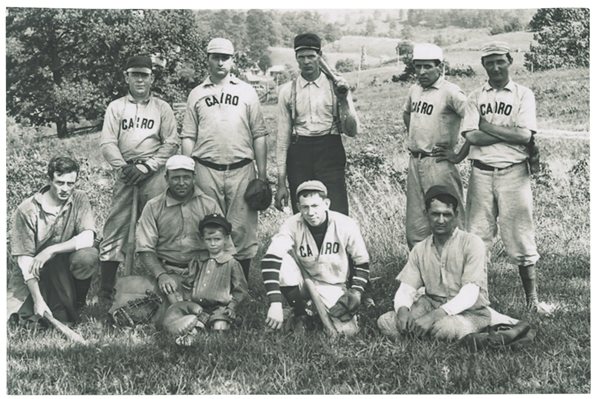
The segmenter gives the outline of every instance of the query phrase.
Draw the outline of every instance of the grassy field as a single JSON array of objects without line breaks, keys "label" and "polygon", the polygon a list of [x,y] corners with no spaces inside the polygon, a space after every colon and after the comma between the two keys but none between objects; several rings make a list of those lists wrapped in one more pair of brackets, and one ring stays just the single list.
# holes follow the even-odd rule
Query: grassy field
[{"label": "grassy field", "polygon": [[[392,307],[392,297],[397,287],[394,278],[406,261],[404,221],[406,161],[405,130],[401,121],[401,107],[409,85],[396,83],[372,87],[364,85],[354,93],[363,128],[358,138],[345,140],[349,161],[347,178],[353,216],[360,222],[372,259],[373,295],[376,306],[361,311],[361,331],[355,339],[329,339],[317,333],[296,335],[272,333],[265,330],[266,300],[256,264],[249,277],[252,300],[245,305],[241,328],[227,333],[202,336],[193,348],[182,349],[149,326],[131,330],[113,330],[101,324],[95,302],[95,280],[83,322],[75,328],[91,342],[86,347],[68,343],[57,331],[32,332],[8,327],[7,378],[8,394],[350,394],[537,393],[589,393],[591,388],[590,335],[590,252],[589,139],[584,135],[543,135],[543,129],[589,131],[589,70],[574,70],[529,74],[521,71],[514,79],[533,88],[538,100],[542,172],[533,179],[537,240],[541,257],[539,264],[540,296],[558,307],[553,316],[547,319],[523,313],[523,292],[516,269],[507,262],[501,242],[494,244],[489,272],[490,299],[496,310],[531,321],[538,333],[533,345],[522,351],[492,350],[472,355],[456,344],[407,338],[395,343],[377,333],[376,318]],[[101,226],[108,210],[112,177],[98,150],[98,133],[60,140],[8,122],[7,133],[7,211],[10,216],[19,202],[43,184],[46,161],[56,154],[68,154],[80,160],[83,166],[80,187],[89,193]],[[272,209],[260,214],[260,255],[285,215]],[[473,78],[457,81],[467,92],[483,82],[482,74]],[[273,133],[276,123],[275,105],[264,107],[268,125]],[[270,180],[276,179],[272,150],[268,169]],[[465,162],[460,167],[465,183],[469,173]],[[274,135],[270,136],[270,149],[274,149]]]}]

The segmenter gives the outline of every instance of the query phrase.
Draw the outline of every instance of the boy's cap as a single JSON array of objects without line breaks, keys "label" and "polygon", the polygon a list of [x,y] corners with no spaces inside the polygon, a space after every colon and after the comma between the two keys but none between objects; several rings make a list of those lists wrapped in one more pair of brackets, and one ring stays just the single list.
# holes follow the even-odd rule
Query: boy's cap
[{"label": "boy's cap", "polygon": [[152,73],[152,59],[148,56],[143,56],[139,55],[128,58],[125,68],[126,72],[137,72]]},{"label": "boy's cap", "polygon": [[199,225],[199,229],[201,232],[203,228],[207,226],[214,225],[219,226],[224,228],[227,234],[231,234],[232,226],[222,215],[216,214],[212,214],[206,215]]},{"label": "boy's cap", "polygon": [[300,184],[297,188],[296,193],[297,198],[299,194],[299,193],[303,191],[316,191],[323,192],[327,197],[328,192],[326,187],[321,181],[315,180],[309,180]]}]

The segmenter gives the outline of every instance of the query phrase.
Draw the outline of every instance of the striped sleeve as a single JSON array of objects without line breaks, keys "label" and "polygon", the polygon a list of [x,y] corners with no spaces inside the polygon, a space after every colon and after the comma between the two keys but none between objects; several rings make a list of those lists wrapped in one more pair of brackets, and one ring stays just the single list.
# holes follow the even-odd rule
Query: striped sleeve
[{"label": "striped sleeve", "polygon": [[368,282],[369,278],[369,263],[365,263],[358,265],[354,266],[354,274],[352,278],[352,284],[351,288],[356,289],[362,292],[364,292],[365,287]]},{"label": "striped sleeve", "polygon": [[281,303],[283,299],[280,288],[279,278],[282,258],[276,255],[269,253],[267,253],[262,260],[261,264],[262,276],[266,291],[267,297],[270,303],[277,302]]}]

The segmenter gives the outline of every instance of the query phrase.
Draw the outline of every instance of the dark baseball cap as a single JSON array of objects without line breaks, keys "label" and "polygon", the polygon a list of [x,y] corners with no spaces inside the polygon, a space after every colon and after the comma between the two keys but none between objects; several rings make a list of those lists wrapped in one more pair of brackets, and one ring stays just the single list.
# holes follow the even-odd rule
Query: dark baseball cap
[{"label": "dark baseball cap", "polygon": [[310,49],[318,51],[322,50],[321,49],[321,40],[317,34],[311,33],[304,33],[296,36],[294,40],[294,49],[296,52],[303,49]]},{"label": "dark baseball cap", "polygon": [[438,185],[430,187],[425,194],[425,201],[426,203],[439,196],[443,195],[452,197],[456,202],[457,203],[458,203],[458,199],[455,194],[454,194],[445,186],[439,185]]},{"label": "dark baseball cap", "polygon": [[232,229],[232,225],[221,215],[215,213],[213,214],[206,215],[199,225],[199,230],[202,231],[204,227],[211,226],[218,226],[224,228],[227,234],[230,234]]},{"label": "dark baseball cap", "polygon": [[128,58],[125,69],[128,72],[141,72],[152,73],[152,59],[148,56],[143,56],[139,55],[137,56],[133,56]]}]

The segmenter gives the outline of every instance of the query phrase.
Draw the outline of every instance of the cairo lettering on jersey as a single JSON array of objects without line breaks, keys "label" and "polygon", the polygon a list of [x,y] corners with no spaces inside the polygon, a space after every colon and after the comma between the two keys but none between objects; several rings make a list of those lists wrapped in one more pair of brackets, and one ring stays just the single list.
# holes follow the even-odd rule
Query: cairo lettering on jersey
[{"label": "cairo lettering on jersey", "polygon": [[415,113],[419,113],[429,115],[431,115],[433,111],[434,107],[433,105],[423,101],[418,101],[420,102],[411,102],[412,108],[411,112]]},{"label": "cairo lettering on jersey", "polygon": [[229,94],[221,93],[220,98],[214,95],[210,96],[207,96],[204,100],[208,107],[221,104],[238,106],[239,102],[239,96]]},{"label": "cairo lettering on jersey", "polygon": [[[323,255],[335,254],[339,253],[340,248],[340,244],[337,242],[324,242],[321,248],[320,254]],[[300,245],[299,250],[301,257],[308,257],[315,256],[309,245]]]},{"label": "cairo lettering on jersey", "polygon": [[480,104],[480,115],[482,116],[493,113],[496,114],[503,115],[507,116],[511,114],[513,107],[511,104],[507,104],[503,102],[494,102],[494,104],[490,103],[484,104]]},{"label": "cairo lettering on jersey", "polygon": [[137,117],[134,123],[134,118],[123,119],[121,123],[121,129],[124,130],[135,128],[142,129],[152,129],[154,125],[155,121],[152,119],[145,118],[141,118]]}]

